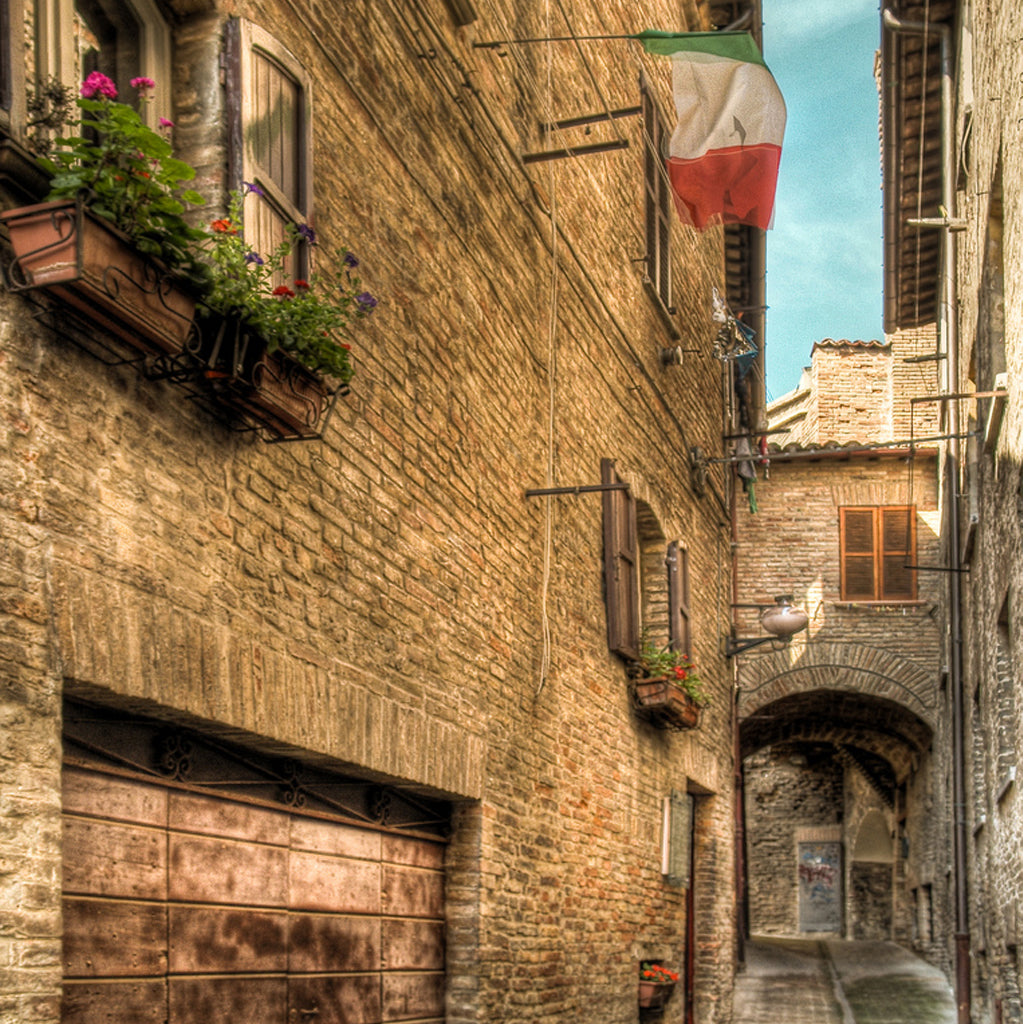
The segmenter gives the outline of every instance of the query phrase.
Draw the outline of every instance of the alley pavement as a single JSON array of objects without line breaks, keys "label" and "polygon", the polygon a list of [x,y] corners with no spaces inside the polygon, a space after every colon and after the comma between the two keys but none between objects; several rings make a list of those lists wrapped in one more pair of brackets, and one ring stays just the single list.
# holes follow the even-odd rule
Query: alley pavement
[{"label": "alley pavement", "polygon": [[745,966],[736,977],[733,1024],[955,1024],[956,1016],[952,990],[941,972],[895,943],[887,942],[801,939],[797,940],[754,937],[745,946]]}]

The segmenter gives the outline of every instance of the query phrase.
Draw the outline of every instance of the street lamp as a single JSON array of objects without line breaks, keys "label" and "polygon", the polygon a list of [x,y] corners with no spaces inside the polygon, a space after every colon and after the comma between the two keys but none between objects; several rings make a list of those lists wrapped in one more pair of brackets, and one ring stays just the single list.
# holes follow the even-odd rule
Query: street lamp
[{"label": "street lamp", "polygon": [[780,595],[775,597],[775,604],[764,610],[760,616],[761,627],[770,635],[753,638],[738,638],[731,635],[726,637],[726,647],[725,654],[728,659],[757,646],[767,643],[779,644],[781,647],[790,642],[794,634],[806,629],[809,620],[806,611],[792,606],[793,595]]}]

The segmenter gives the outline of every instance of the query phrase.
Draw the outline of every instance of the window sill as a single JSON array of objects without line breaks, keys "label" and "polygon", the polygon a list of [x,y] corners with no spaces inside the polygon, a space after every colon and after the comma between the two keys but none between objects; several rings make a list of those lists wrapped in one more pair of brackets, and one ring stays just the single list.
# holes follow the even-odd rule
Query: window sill
[{"label": "window sill", "polygon": [[12,195],[20,202],[34,203],[40,201],[49,192],[49,179],[37,164],[35,157],[30,151],[0,130],[0,188]]},{"label": "window sill", "polygon": [[831,602],[834,608],[842,610],[858,610],[862,609],[879,611],[894,610],[904,610],[908,608],[921,608],[930,606],[930,602],[923,600],[907,600],[903,601],[897,600],[880,601],[858,600],[843,600]]}]

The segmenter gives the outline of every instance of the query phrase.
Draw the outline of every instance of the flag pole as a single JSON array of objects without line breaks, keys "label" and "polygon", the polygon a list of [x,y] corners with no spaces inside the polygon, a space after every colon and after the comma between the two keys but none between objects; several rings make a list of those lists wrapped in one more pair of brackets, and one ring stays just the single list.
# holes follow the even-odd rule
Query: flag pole
[{"label": "flag pole", "polygon": [[473,48],[492,49],[504,46],[557,42],[568,42],[614,40],[626,40],[637,39],[636,34],[610,34],[606,35],[565,36],[557,37],[541,37],[518,39],[511,39],[473,43]]}]

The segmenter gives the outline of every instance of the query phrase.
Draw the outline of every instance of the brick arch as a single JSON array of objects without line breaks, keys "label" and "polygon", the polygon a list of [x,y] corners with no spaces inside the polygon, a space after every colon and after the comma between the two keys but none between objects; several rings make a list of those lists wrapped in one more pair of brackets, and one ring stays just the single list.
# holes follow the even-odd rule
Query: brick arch
[{"label": "brick arch", "polygon": [[742,720],[769,705],[791,696],[817,691],[832,691],[853,693],[893,703],[908,710],[934,731],[936,710],[932,692],[934,681],[930,674],[918,664],[890,650],[847,642],[808,643],[798,654],[794,648],[744,658],[738,677],[740,692],[738,710]]}]

